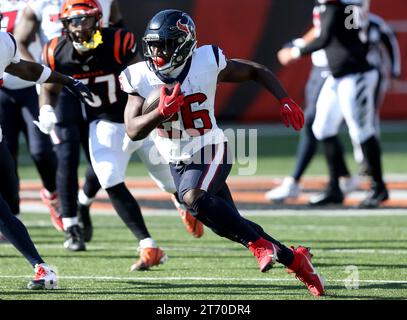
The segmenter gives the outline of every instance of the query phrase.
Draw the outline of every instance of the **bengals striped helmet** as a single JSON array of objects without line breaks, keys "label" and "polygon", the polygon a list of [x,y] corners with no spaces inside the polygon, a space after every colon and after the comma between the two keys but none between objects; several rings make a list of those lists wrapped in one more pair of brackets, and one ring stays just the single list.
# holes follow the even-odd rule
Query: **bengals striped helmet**
[{"label": "bengals striped helmet", "polygon": [[102,40],[100,31],[103,25],[102,18],[102,10],[101,6],[97,0],[67,0],[62,4],[61,15],[61,19],[65,32],[73,43],[75,49],[82,52],[94,49],[100,44],[102,43]]}]

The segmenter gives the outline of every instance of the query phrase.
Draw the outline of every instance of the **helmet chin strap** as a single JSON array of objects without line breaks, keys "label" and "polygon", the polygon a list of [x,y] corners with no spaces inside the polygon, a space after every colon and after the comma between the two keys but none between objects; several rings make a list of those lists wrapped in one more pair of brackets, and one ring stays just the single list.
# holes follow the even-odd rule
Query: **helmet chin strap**
[{"label": "helmet chin strap", "polygon": [[87,52],[91,49],[83,44],[78,42],[73,42],[73,45],[76,50],[80,52]]},{"label": "helmet chin strap", "polygon": [[171,84],[178,80],[177,79],[184,70],[185,67],[189,60],[188,58],[183,64],[174,69],[170,70],[169,69],[167,70],[160,71],[156,70],[155,73],[160,80],[167,84]]},{"label": "helmet chin strap", "polygon": [[178,66],[178,67],[171,70],[165,70],[161,72],[163,75],[173,78],[179,77],[178,76],[182,71],[186,63],[186,60],[182,65]]}]

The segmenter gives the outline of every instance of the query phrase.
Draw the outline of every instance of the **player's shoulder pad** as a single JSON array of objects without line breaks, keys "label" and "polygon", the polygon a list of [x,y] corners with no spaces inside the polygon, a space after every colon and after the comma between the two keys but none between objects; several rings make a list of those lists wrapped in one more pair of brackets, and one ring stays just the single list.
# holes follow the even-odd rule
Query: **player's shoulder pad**
[{"label": "player's shoulder pad", "polygon": [[200,60],[202,59],[206,61],[211,65],[213,65],[216,69],[221,70],[226,66],[226,60],[225,56],[222,51],[218,46],[214,45],[205,45],[196,49],[196,52],[193,54]]},{"label": "player's shoulder pad", "polygon": [[13,56],[15,56],[17,52],[17,43],[14,37],[11,33],[8,32],[8,36],[9,36],[13,43],[14,51]]},{"label": "player's shoulder pad", "polygon": [[55,60],[60,48],[61,48],[63,43],[66,39],[62,37],[56,37],[52,39],[43,47],[43,49],[42,58],[44,63],[48,66],[53,70],[55,70]]},{"label": "player's shoulder pad", "polygon": [[0,32],[0,46],[2,49],[2,54],[5,54],[9,60],[10,59],[12,58],[16,55],[17,51],[17,45],[16,41],[14,37],[11,33],[5,32]]},{"label": "player's shoulder pad", "polygon": [[121,73],[119,77],[121,88],[124,92],[131,94],[134,93],[138,93],[140,89],[145,81],[146,76],[149,71],[148,67],[144,60],[143,61],[130,65],[124,69]]},{"label": "player's shoulder pad", "polygon": [[110,43],[112,43],[114,59],[115,59],[117,63],[122,64],[124,61],[126,56],[130,53],[135,54],[137,49],[137,45],[135,35],[131,32],[123,28],[118,28],[110,27],[102,29],[102,38],[108,37]]}]

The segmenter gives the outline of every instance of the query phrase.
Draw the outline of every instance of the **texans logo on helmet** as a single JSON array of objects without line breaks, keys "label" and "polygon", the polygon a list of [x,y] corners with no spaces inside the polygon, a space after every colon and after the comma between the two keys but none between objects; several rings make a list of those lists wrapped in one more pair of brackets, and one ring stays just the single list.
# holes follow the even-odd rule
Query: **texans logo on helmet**
[{"label": "texans logo on helmet", "polygon": [[192,34],[191,33],[191,32],[187,24],[183,24],[181,23],[181,19],[179,19],[176,24],[177,28],[182,31],[186,33],[188,35]]}]

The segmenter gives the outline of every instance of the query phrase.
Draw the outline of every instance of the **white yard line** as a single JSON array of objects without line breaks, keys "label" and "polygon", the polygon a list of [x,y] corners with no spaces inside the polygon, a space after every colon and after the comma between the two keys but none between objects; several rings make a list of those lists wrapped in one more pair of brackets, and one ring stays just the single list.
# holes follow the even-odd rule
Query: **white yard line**
[{"label": "white yard line", "polygon": [[[350,209],[345,209],[340,208],[336,209],[300,209],[302,210],[285,209],[249,210],[240,210],[244,216],[275,217],[283,216],[297,217],[301,217],[305,216],[310,217],[347,217],[351,216],[358,217],[381,216],[407,216],[407,209],[400,209],[388,208],[369,210],[356,209],[358,210]],[[24,221],[24,215],[37,214],[44,214],[49,212],[46,206],[40,203],[22,203],[20,206],[22,214],[22,218]],[[150,210],[143,210],[143,216],[179,216],[178,212],[174,209],[156,209]],[[114,210],[92,208],[92,214],[101,215],[110,215],[115,214]]]},{"label": "white yard line", "polygon": [[[218,281],[229,282],[297,282],[298,280],[294,278],[244,278],[222,277],[135,277],[124,277],[102,276],[59,276],[59,279],[80,280],[107,280],[116,281],[121,280],[126,281],[130,280],[145,281],[213,281],[220,282]],[[390,283],[407,284],[407,280],[390,280],[368,279],[357,280],[361,283]],[[0,278],[7,279],[23,279],[28,278],[33,276],[31,275],[0,275]],[[346,282],[348,279],[324,279],[328,282]]]}]

